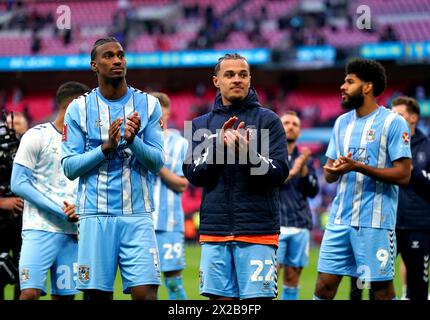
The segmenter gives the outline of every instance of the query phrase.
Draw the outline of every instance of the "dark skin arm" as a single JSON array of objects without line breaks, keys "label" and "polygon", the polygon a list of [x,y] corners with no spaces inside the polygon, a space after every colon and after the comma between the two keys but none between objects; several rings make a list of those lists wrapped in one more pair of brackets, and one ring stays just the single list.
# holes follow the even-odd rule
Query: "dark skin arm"
[{"label": "dark skin arm", "polygon": [[332,159],[332,164],[330,167],[328,161],[324,168],[326,179],[329,182],[337,176],[336,180],[330,182],[333,182],[337,180],[338,176],[342,175],[351,171],[356,171],[382,182],[394,184],[402,186],[407,186],[409,182],[411,171],[411,158],[402,158],[392,162],[393,167],[389,168],[380,168],[372,167],[356,161],[352,159],[352,154],[348,153],[347,157],[343,156],[334,161]]}]

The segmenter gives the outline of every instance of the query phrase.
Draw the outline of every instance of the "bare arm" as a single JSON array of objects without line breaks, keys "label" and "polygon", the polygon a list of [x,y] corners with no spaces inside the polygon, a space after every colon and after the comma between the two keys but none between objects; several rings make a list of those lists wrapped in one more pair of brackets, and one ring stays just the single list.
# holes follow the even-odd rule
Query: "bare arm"
[{"label": "bare arm", "polygon": [[170,170],[163,166],[161,170],[159,171],[159,175],[163,181],[167,184],[170,189],[172,189],[177,192],[184,192],[188,186],[188,181],[185,177],[179,176],[174,173]]},{"label": "bare arm", "polygon": [[398,185],[403,186],[407,186],[409,182],[411,173],[411,158],[402,158],[393,162],[393,167],[389,168],[380,168],[372,167],[365,165],[361,163],[357,163],[357,167],[356,171],[364,174],[377,180],[384,182]]}]

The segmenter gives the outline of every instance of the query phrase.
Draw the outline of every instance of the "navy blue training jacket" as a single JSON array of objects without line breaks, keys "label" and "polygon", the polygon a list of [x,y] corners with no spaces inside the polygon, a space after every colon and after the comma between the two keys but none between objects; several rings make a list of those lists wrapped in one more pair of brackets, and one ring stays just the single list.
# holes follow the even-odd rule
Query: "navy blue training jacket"
[{"label": "navy blue training jacket", "polygon": [[[319,190],[318,179],[316,172],[311,161],[307,162],[308,171],[308,175],[301,177],[300,174],[292,178],[286,183],[281,186],[280,189],[281,226],[290,227],[305,228],[311,230],[312,228],[312,216],[308,201],[308,198],[312,198],[316,196]],[[290,168],[292,167],[296,158],[300,156],[297,146],[295,147],[287,162]]]},{"label": "navy blue training jacket", "polygon": [[399,194],[396,229],[403,229],[430,230],[430,139],[423,134],[418,128],[412,137],[411,142],[412,161],[413,169],[411,173],[411,177],[407,187],[399,187]]},{"label": "navy blue training jacket", "polygon": [[[268,234],[279,233],[280,227],[279,194],[279,187],[288,176],[286,135],[279,117],[272,111],[262,107],[259,103],[255,90],[251,88],[246,99],[229,106],[223,106],[220,94],[217,94],[212,111],[192,120],[193,141],[190,145],[186,159],[183,165],[183,171],[185,176],[194,186],[203,187],[202,201],[200,209],[200,234],[213,235]],[[247,164],[239,164],[239,160],[232,164],[221,164],[217,161],[217,154],[224,155],[224,162],[227,154],[218,151],[226,149],[221,146],[216,133],[231,116],[235,116],[239,119],[235,127],[242,121],[251,130],[250,139],[257,139],[256,148],[250,148],[248,159],[259,159],[260,164],[250,164],[248,160]],[[268,155],[262,151],[261,136],[268,132],[269,150]],[[252,175],[251,170],[263,165],[267,172],[262,175]],[[204,127],[211,131],[201,137],[195,137],[195,133]],[[268,129],[263,133],[259,129]]]}]

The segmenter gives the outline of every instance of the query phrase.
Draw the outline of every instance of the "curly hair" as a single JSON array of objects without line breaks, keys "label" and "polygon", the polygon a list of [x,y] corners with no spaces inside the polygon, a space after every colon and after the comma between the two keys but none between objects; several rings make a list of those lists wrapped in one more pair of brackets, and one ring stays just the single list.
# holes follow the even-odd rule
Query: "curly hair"
[{"label": "curly hair", "polygon": [[350,61],[347,65],[345,71],[346,74],[354,74],[363,81],[367,82],[371,82],[373,85],[373,93],[376,98],[385,90],[387,83],[385,68],[378,62],[373,60],[357,58]]}]

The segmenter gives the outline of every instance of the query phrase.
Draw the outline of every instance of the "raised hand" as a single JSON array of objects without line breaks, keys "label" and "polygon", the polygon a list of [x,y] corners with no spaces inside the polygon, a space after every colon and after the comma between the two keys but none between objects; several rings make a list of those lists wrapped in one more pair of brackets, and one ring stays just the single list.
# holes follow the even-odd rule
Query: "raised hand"
[{"label": "raised hand", "polygon": [[132,143],[139,130],[141,126],[141,120],[139,115],[137,112],[133,112],[133,113],[127,116],[124,132],[124,139],[127,141],[128,145]]},{"label": "raised hand", "polygon": [[118,145],[119,142],[121,137],[121,126],[123,122],[122,118],[118,117],[117,119],[113,121],[110,127],[108,132],[109,136],[108,141],[104,142],[102,146],[102,150],[105,152],[109,153],[115,150]]}]

